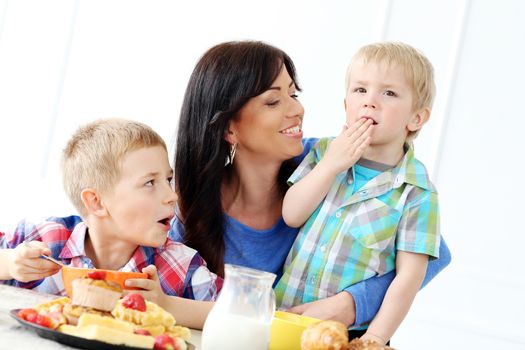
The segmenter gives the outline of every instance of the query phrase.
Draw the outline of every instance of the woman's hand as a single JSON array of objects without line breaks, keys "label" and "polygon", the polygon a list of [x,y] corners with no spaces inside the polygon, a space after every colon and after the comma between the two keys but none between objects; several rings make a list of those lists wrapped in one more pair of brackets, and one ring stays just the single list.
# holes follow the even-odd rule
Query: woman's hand
[{"label": "woman's hand", "polygon": [[293,307],[286,311],[324,320],[333,320],[341,322],[348,327],[354,324],[355,318],[355,304],[352,295],[344,291],[333,296]]},{"label": "woman's hand", "polygon": [[41,255],[51,255],[51,251],[45,243],[38,241],[26,241],[22,244],[19,244],[16,248],[8,250],[8,256],[7,263],[9,276],[14,279],[21,282],[28,282],[42,279],[55,274],[60,270],[60,266],[47,260],[40,258]]},{"label": "woman's hand", "polygon": [[147,273],[149,277],[148,279],[129,279],[125,281],[126,287],[132,287],[139,288],[142,290],[133,290],[127,292],[139,293],[146,299],[164,308],[168,297],[163,291],[161,287],[156,267],[155,265],[150,265],[142,269],[142,273]]},{"label": "woman's hand", "polygon": [[328,169],[334,174],[337,174],[350,168],[359,160],[370,143],[372,130],[373,130],[373,120],[366,118],[361,118],[349,127],[344,126],[343,130],[330,144],[319,164]]}]

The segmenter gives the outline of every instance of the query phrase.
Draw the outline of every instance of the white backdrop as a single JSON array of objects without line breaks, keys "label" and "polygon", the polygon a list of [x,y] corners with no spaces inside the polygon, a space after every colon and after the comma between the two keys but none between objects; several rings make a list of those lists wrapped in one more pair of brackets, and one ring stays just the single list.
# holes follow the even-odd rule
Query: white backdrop
[{"label": "white backdrop", "polygon": [[296,63],[303,92],[300,98],[306,109],[304,128],[305,136],[324,136],[337,134],[344,120],[343,102],[345,68],[354,51],[363,44],[384,39],[404,41],[421,49],[435,65],[438,93],[431,120],[416,141],[416,153],[427,165],[440,192],[443,233],[453,253],[453,263],[419,294],[409,315],[392,342],[398,349],[525,348],[525,284],[521,256],[525,240],[520,218],[524,194],[518,150],[525,149],[522,97],[525,55],[525,2],[517,0],[451,0],[285,1],[207,0],[191,2],[144,0],[0,0],[0,230],[11,230],[20,218],[70,214],[74,211],[63,194],[58,169],[59,154],[67,138],[79,124],[101,117],[121,116],[146,122],[159,131],[172,149],[182,95],[194,64],[207,48],[224,40],[253,39],[266,41],[285,50]]}]

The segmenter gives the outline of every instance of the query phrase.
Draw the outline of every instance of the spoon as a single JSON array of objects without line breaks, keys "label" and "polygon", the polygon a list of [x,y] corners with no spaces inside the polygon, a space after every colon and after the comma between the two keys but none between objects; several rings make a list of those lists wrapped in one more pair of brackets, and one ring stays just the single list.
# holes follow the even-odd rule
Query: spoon
[{"label": "spoon", "polygon": [[63,264],[59,261],[49,256],[45,255],[41,255],[40,258],[49,260],[50,261],[62,267],[64,267],[64,264]]}]

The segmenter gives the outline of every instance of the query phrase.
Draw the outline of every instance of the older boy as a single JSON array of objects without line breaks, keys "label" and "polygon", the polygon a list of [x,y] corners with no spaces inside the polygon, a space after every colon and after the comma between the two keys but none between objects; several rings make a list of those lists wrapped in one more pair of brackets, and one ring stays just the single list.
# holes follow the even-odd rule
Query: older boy
[{"label": "older boy", "polygon": [[404,318],[424,278],[429,257],[438,257],[440,237],[437,194],[422,163],[415,159],[411,142],[429,118],[435,91],[432,65],[422,54],[406,44],[383,42],[362,47],[353,58],[347,72],[345,105],[347,129],[334,139],[321,139],[288,181],[293,184],[287,193],[283,205],[283,217],[289,226],[303,226],[285,263],[285,272],[276,289],[278,301],[284,308],[329,297],[362,280],[396,270],[396,277],[389,288],[378,313],[363,337],[385,344],[389,340]]},{"label": "older boy", "polygon": [[[177,304],[177,299],[164,297],[162,293],[198,300],[215,300],[222,281],[208,270],[204,261],[193,249],[166,238],[174,212],[177,198],[172,185],[173,172],[170,166],[165,144],[161,137],[149,127],[141,123],[120,119],[107,119],[93,122],[80,128],[71,138],[63,152],[61,165],[65,190],[80,215],[63,218],[52,217],[37,225],[22,222],[12,234],[0,233],[0,279],[0,283],[35,289],[49,294],[64,294],[64,288],[58,266],[39,257],[48,254],[69,266],[129,271],[144,271],[150,275],[151,280],[133,280],[128,284],[146,288],[145,294],[170,310],[168,299]],[[159,278],[154,267],[159,271]]]}]

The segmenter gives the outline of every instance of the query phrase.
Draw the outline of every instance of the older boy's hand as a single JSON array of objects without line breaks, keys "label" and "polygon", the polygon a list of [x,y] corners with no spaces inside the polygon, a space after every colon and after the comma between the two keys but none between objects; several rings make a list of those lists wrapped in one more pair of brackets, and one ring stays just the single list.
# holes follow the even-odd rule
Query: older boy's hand
[{"label": "older boy's hand", "polygon": [[354,324],[355,320],[355,303],[352,295],[344,291],[333,296],[293,307],[286,311],[324,320],[333,320],[341,322],[348,327]]},{"label": "older boy's hand", "polygon": [[359,160],[370,143],[372,130],[373,130],[373,122],[371,119],[361,118],[349,127],[345,126],[342,131],[330,144],[319,164],[328,169],[335,175],[350,168]]},{"label": "older boy's hand", "polygon": [[168,297],[163,291],[161,286],[156,267],[155,265],[150,265],[142,269],[142,273],[147,273],[150,279],[128,279],[125,283],[126,287],[133,287],[142,289],[140,290],[134,290],[131,292],[141,294],[144,298],[164,308],[165,308],[165,304]]},{"label": "older boy's hand", "polygon": [[41,255],[49,255],[52,253],[45,243],[38,241],[26,241],[22,244],[20,244],[9,252],[8,267],[8,271],[11,278],[21,282],[28,282],[38,280],[52,275],[56,273],[60,270],[60,266],[44,259],[40,258]]}]

